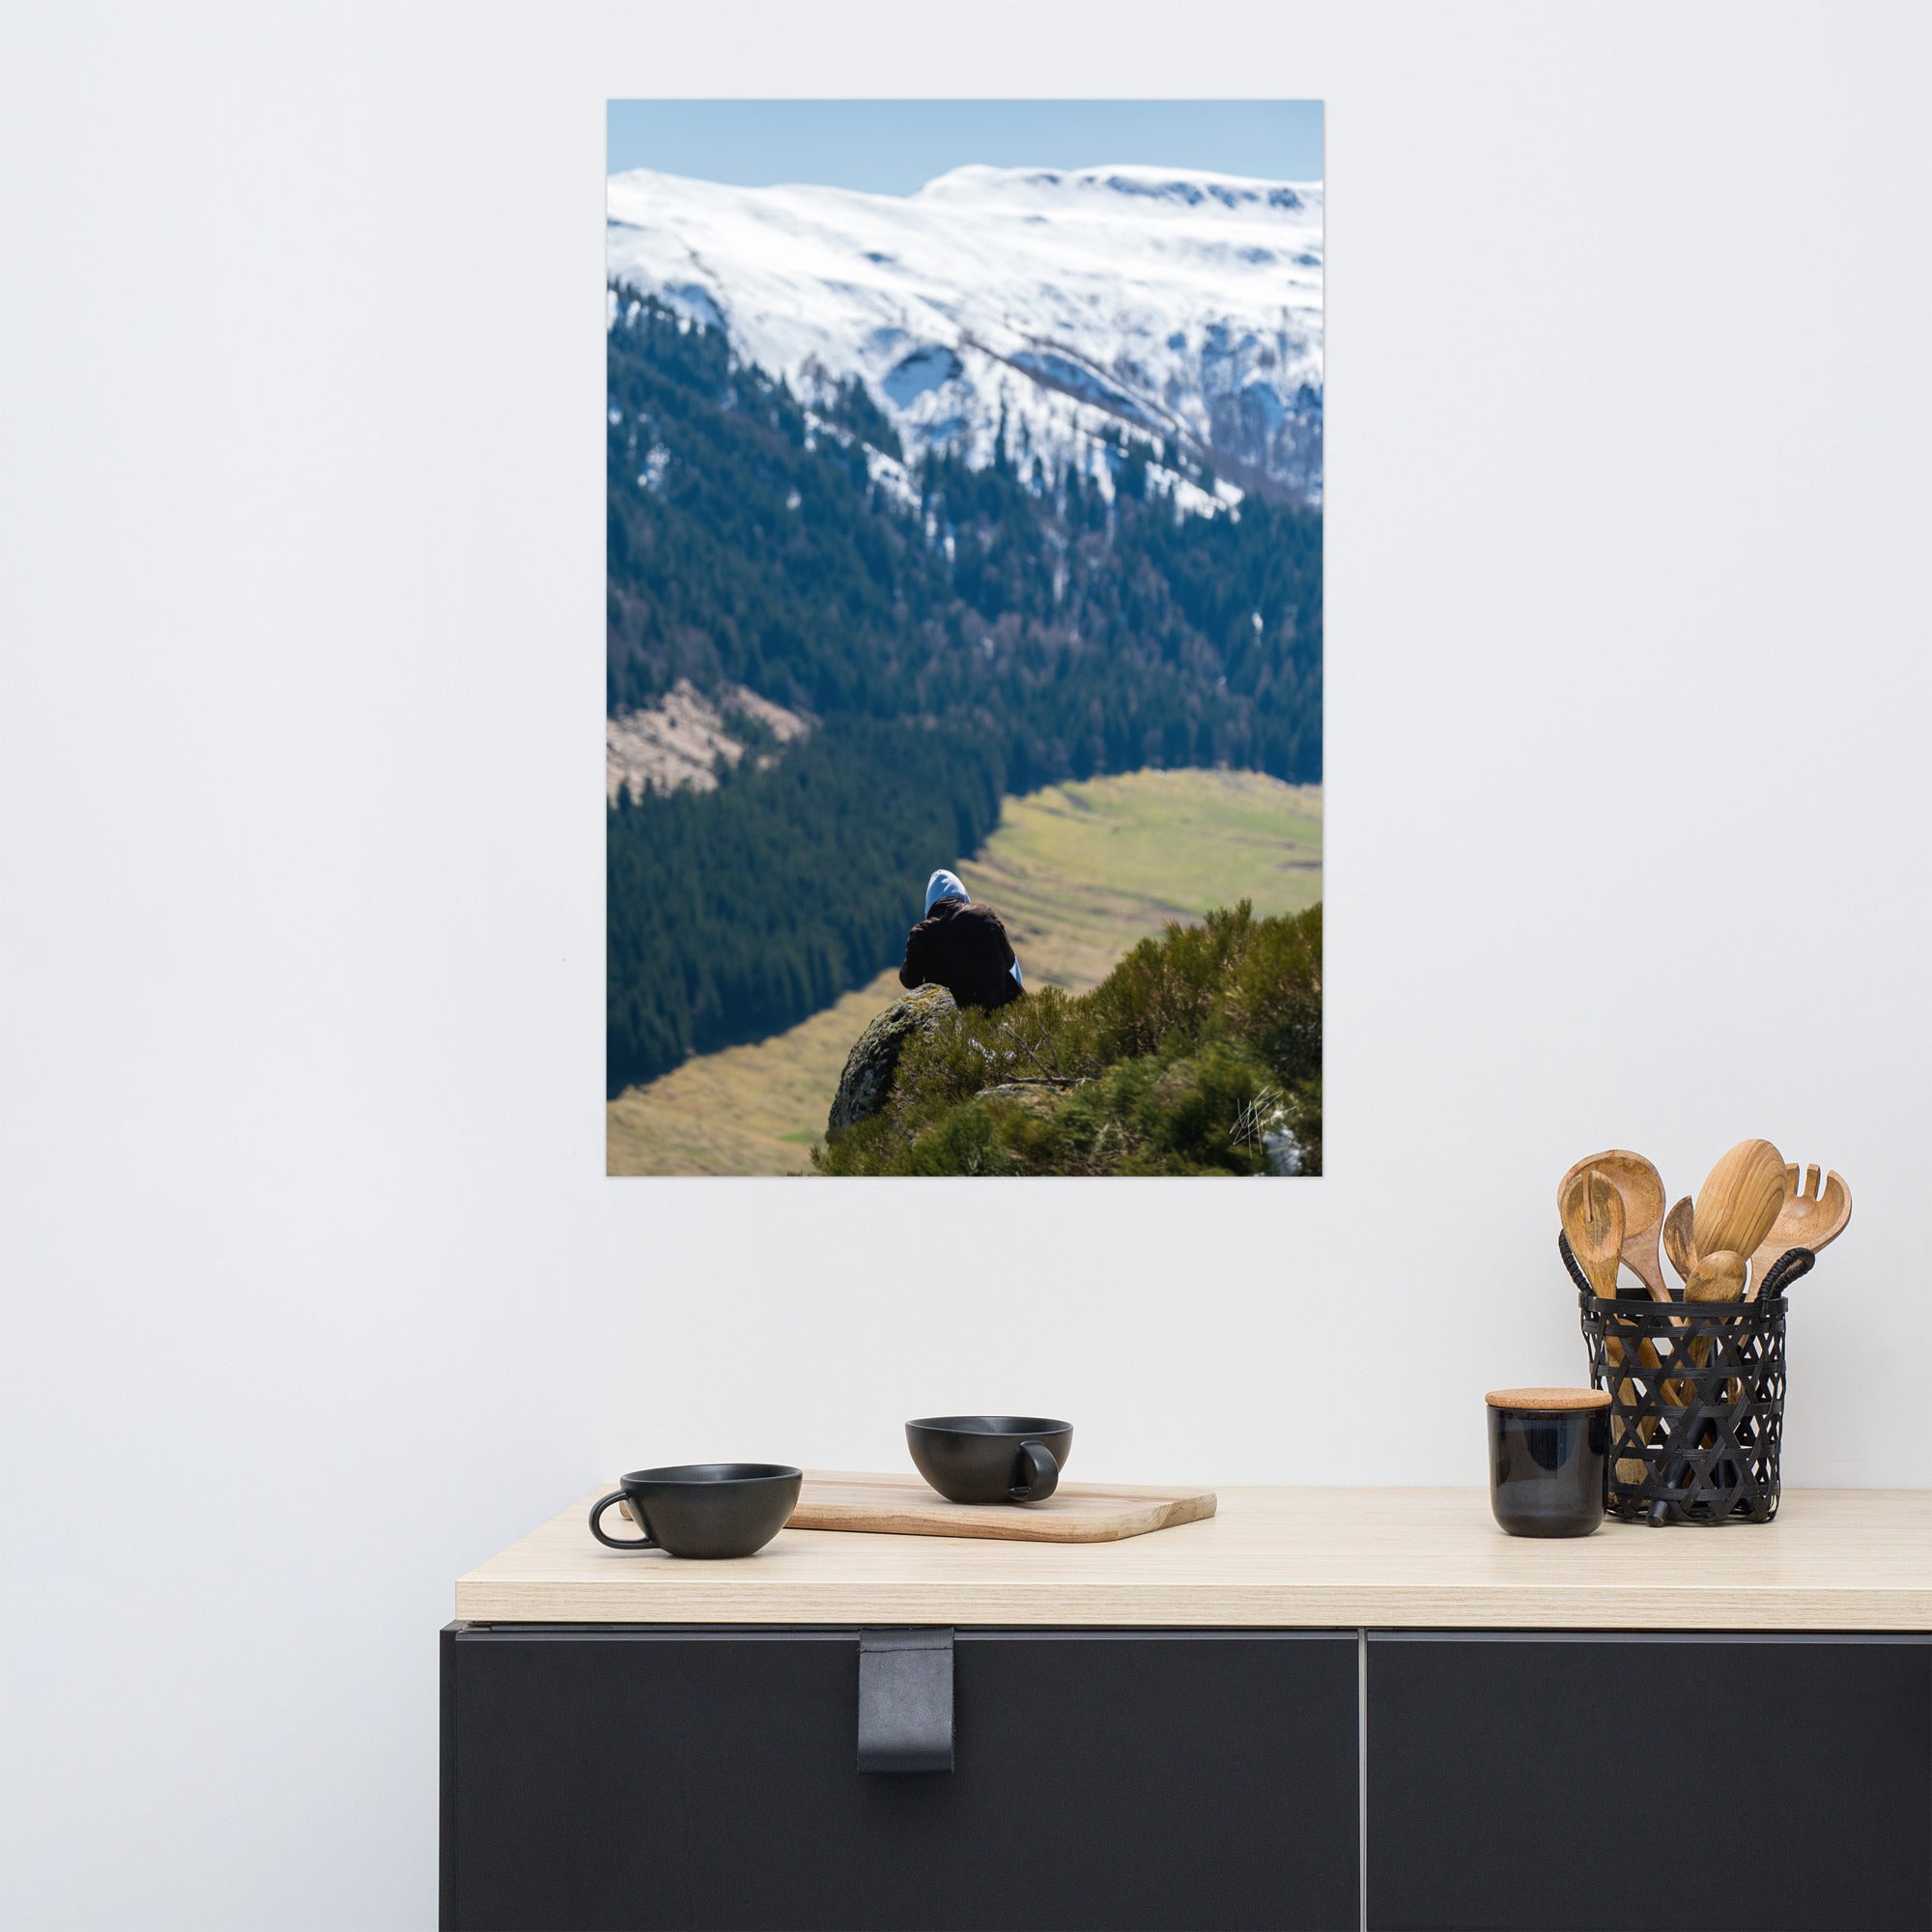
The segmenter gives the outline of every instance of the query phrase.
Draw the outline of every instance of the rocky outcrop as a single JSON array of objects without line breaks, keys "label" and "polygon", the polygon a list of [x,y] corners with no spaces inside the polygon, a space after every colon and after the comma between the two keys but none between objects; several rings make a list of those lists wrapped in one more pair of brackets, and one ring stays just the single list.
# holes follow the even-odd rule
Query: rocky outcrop
[{"label": "rocky outcrop", "polygon": [[957,1010],[953,998],[943,986],[924,986],[895,1003],[868,1022],[848,1055],[829,1115],[828,1132],[837,1132],[881,1111],[892,1092],[900,1057],[909,1037],[927,1030]]},{"label": "rocky outcrop", "polygon": [[[733,731],[743,729],[741,718],[766,729],[778,750],[810,734],[811,720],[777,705],[745,686],[723,685],[712,696],[700,694],[688,679],[680,679],[670,691],[649,707],[607,718],[607,800],[612,807],[626,790],[635,803],[649,791],[668,792],[683,787],[701,792],[717,788],[716,761],[736,767],[747,750]],[[769,752],[753,761],[760,770],[774,761]]]}]

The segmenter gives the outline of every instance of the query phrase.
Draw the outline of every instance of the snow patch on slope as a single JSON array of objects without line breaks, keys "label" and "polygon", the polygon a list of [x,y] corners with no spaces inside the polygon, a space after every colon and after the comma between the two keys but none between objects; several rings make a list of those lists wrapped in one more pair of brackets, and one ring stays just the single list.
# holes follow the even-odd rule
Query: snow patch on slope
[{"label": "snow patch on slope", "polygon": [[860,376],[915,458],[925,447],[950,446],[977,465],[990,461],[1004,421],[1009,453],[1111,480],[1104,439],[1125,433],[1155,447],[1168,440],[1239,482],[1315,500],[1321,497],[1322,187],[1142,166],[1060,170],[972,166],[953,170],[903,199],[819,186],[744,188],[641,170],[610,178],[608,261],[611,281],[656,295],[695,322],[727,327],[738,354],[783,377],[809,402],[824,382]]}]

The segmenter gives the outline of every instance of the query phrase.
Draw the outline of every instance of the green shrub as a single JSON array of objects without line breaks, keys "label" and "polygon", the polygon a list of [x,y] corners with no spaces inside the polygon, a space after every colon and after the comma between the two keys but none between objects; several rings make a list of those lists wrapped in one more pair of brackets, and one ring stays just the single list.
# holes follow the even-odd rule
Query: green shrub
[{"label": "green shrub", "polygon": [[1258,921],[1247,900],[1192,927],[1171,923],[1161,937],[1138,944],[1100,984],[1078,996],[1046,986],[996,1011],[963,1010],[907,1043],[893,1094],[881,1114],[830,1137],[812,1158],[822,1173],[838,1175],[1261,1175],[1269,1172],[1266,1137],[1287,1128],[1301,1149],[1301,1172],[1321,1173],[1321,909]]}]

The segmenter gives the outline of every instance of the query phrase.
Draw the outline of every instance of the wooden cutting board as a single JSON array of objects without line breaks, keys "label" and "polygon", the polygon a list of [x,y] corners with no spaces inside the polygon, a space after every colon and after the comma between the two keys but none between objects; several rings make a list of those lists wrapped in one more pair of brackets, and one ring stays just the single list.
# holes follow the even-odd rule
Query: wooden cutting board
[{"label": "wooden cutting board", "polygon": [[809,1471],[787,1528],[1050,1542],[1117,1541],[1213,1516],[1217,1498],[1212,1491],[1185,1488],[1065,1484],[1045,1502],[1014,1505],[962,1505],[944,1500],[916,1475]]}]

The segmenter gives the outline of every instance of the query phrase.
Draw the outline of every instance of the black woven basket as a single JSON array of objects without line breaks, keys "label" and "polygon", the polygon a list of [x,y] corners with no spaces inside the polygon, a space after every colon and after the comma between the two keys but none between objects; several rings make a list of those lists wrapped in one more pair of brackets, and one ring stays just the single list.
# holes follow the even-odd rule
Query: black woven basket
[{"label": "black woven basket", "polygon": [[[1610,1391],[1610,1460],[1606,1504],[1611,1517],[1658,1524],[1773,1520],[1780,1498],[1779,1460],[1785,1389],[1786,1284],[1809,1269],[1810,1251],[1793,1250],[1755,1300],[1719,1303],[1599,1298],[1584,1283],[1579,1290],[1581,1324],[1590,1354],[1592,1386]],[[1565,1241],[1563,1259],[1576,1270]]]}]

